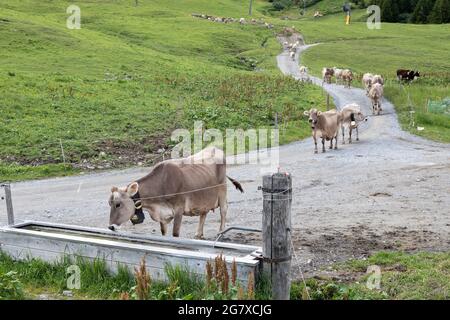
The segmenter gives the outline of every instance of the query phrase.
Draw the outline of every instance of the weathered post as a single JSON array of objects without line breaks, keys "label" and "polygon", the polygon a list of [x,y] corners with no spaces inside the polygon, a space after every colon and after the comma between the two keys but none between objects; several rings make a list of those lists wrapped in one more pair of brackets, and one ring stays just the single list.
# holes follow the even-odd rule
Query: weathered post
[{"label": "weathered post", "polygon": [[14,218],[12,201],[11,192],[11,188],[9,183],[6,183],[0,186],[4,187],[5,192],[5,196],[7,213],[8,221],[8,225],[13,225],[14,223]]},{"label": "weathered post", "polygon": [[289,300],[290,296],[290,277],[291,255],[290,237],[291,219],[292,187],[292,183],[291,176],[287,173],[278,173],[263,176],[263,224],[262,228],[263,236],[263,252],[264,270],[270,278],[272,287],[272,298],[275,300]]}]

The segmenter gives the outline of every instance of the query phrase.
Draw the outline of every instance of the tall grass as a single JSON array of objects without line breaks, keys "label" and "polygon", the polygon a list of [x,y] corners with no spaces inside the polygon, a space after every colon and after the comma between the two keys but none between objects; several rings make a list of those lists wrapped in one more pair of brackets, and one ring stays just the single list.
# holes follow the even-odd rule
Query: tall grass
[{"label": "tall grass", "polygon": [[[187,266],[166,264],[164,271],[168,281],[157,281],[151,278],[143,258],[139,267],[135,269],[133,274],[124,266],[118,265],[117,273],[111,275],[104,260],[89,261],[80,257],[72,259],[65,258],[55,263],[49,263],[36,259],[30,259],[23,261],[15,261],[5,254],[0,252],[0,297],[4,296],[9,299],[34,298],[43,292],[52,294],[58,298],[65,298],[60,294],[67,289],[67,268],[75,264],[80,270],[80,288],[72,290],[75,299],[118,299],[127,300],[131,299],[146,300],[151,299],[166,300],[181,299],[185,300],[200,299],[267,299],[267,282],[265,278],[255,279],[253,273],[249,277],[248,285],[244,286],[236,279],[237,275],[235,261],[229,268],[221,255],[209,263],[214,271],[209,279],[194,273]],[[8,279],[8,287],[2,283]],[[223,277],[226,273],[230,277]]]}]

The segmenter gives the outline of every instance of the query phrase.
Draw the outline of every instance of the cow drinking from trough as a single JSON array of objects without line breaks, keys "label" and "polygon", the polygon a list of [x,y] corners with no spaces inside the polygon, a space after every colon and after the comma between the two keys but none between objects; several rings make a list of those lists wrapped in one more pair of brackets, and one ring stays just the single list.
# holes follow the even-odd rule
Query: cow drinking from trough
[{"label": "cow drinking from trough", "polygon": [[325,153],[325,140],[330,142],[330,149],[333,149],[333,138],[335,141],[334,149],[338,149],[338,140],[339,130],[341,123],[341,114],[335,110],[332,110],[325,112],[318,111],[317,109],[312,109],[309,111],[305,111],[304,115],[309,117],[308,122],[309,120],[312,130],[312,134],[315,145],[315,153],[318,153],[317,138],[322,138],[322,149]]},{"label": "cow drinking from trough", "polygon": [[109,198],[110,212],[109,228],[113,230],[130,219],[135,224],[143,222],[144,218],[143,209],[149,212],[151,218],[160,224],[162,236],[167,233],[167,226],[173,219],[173,236],[178,237],[180,233],[180,229],[183,215],[188,216],[199,216],[200,218],[195,238],[203,238],[203,228],[208,212],[220,207],[221,222],[219,232],[224,230],[227,211],[227,177],[239,191],[244,192],[240,183],[226,175],[226,163],[223,151],[214,147],[210,147],[190,157],[164,161],[154,166],[149,174],[133,182],[123,189],[113,187]]}]

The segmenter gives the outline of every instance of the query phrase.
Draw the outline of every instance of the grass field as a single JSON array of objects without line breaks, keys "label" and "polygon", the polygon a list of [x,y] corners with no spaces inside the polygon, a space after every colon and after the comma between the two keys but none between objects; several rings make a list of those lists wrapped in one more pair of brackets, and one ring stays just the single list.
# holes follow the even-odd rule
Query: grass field
[{"label": "grass field", "polygon": [[[382,74],[387,80],[385,87],[385,95],[395,106],[403,129],[424,137],[443,142],[450,142],[450,116],[441,114],[434,114],[427,111],[427,100],[438,101],[450,97],[450,25],[420,25],[383,23],[381,30],[369,30],[366,26],[364,10],[353,11],[354,22],[348,26],[344,24],[344,18],[342,14],[325,16],[319,19],[301,18],[297,21],[289,21],[294,25],[304,34],[307,43],[322,43],[304,53],[302,63],[308,66],[314,75],[320,75],[323,66],[334,66],[350,68],[360,76],[367,72]],[[424,77],[410,85],[401,86],[396,79],[396,69],[419,69]],[[411,121],[410,110],[415,111],[414,126],[410,126]],[[418,126],[425,127],[424,131],[417,131]],[[361,86],[360,80],[356,80],[354,85]]]},{"label": "grass field", "polygon": [[[217,23],[191,17],[191,13],[198,12],[238,18],[247,15],[247,7],[238,1],[231,0],[219,3],[203,0],[185,2],[161,0],[141,3],[136,8],[133,1],[78,1],[81,11],[81,30],[66,29],[66,13],[67,1],[21,1],[7,0],[0,3],[0,105],[2,111],[0,121],[0,180],[16,180],[69,174],[94,167],[103,168],[132,165],[139,162],[150,163],[158,149],[170,146],[170,134],[174,128],[193,128],[193,120],[204,120],[206,128],[252,128],[273,126],[276,111],[281,115],[289,111],[289,120],[293,121],[282,134],[281,141],[288,142],[304,137],[309,133],[306,123],[298,122],[304,109],[323,104],[324,99],[319,88],[299,84],[277,72],[275,56],[281,51],[272,30],[259,26]],[[260,1],[255,4],[255,8],[266,4]],[[75,166],[62,165],[64,161]],[[255,10],[255,17],[262,16]]]},{"label": "grass field", "polygon": [[[333,267],[338,281],[326,278],[316,279],[310,279],[306,281],[309,292],[309,296],[313,299],[342,300],[381,300],[385,299],[394,300],[446,300],[450,298],[450,253],[422,253],[410,254],[399,252],[379,252],[364,260],[351,260]],[[291,299],[304,299],[308,297],[303,283],[294,283],[291,293]],[[376,266],[380,269],[379,288],[375,284],[372,273],[367,273],[369,266]],[[366,286],[369,281],[370,286]]]}]

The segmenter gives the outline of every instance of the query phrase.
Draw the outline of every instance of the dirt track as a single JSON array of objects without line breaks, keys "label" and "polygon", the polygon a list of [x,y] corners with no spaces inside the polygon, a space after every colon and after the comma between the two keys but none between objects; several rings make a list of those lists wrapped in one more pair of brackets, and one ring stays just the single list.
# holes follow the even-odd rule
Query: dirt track
[{"label": "dirt track", "polygon": [[[346,260],[351,257],[363,257],[374,251],[385,249],[420,250],[450,250],[450,146],[425,140],[401,131],[393,107],[387,100],[383,104],[386,115],[371,118],[360,130],[361,141],[342,146],[339,140],[340,150],[314,155],[312,138],[280,147],[280,167],[292,174],[294,183],[292,214],[295,250],[305,271],[312,272],[330,262]],[[116,185],[122,186],[145,174],[149,168],[132,169],[80,176],[19,183],[13,185],[14,208],[18,220],[41,220],[89,226],[107,227],[109,213],[107,200],[111,186]],[[240,194],[229,185],[229,205],[228,225],[261,226],[262,195],[258,188],[262,180],[256,165],[243,165],[228,168],[228,174],[242,182],[246,193]],[[370,103],[362,89],[347,89],[333,84],[325,86],[339,108],[348,103],[356,102],[362,106],[366,114],[370,114]],[[292,61],[286,51],[278,56],[278,64],[283,73],[299,78],[298,61]],[[209,239],[214,239],[219,225],[219,215],[217,211],[208,216],[204,235]],[[159,225],[148,218],[144,224],[136,227],[127,224],[124,230],[159,234]],[[235,232],[228,235],[226,241],[258,243],[261,235]],[[198,218],[184,217],[181,236],[193,237]],[[0,223],[6,223],[5,207],[0,205]],[[320,79],[312,78],[314,83],[321,83]]]}]

